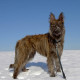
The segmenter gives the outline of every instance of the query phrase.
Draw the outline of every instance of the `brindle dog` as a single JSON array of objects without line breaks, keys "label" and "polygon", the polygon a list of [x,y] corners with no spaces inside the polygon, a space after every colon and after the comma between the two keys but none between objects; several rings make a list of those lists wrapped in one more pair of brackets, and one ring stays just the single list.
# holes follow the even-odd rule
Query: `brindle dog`
[{"label": "brindle dog", "polygon": [[55,17],[53,13],[51,13],[50,16],[50,28],[48,33],[39,35],[35,35],[27,36],[18,41],[15,48],[15,59],[14,64],[12,64],[11,63],[10,68],[14,68],[13,78],[16,79],[18,75],[21,70],[24,71],[28,70],[25,68],[25,66],[29,61],[30,60],[33,58],[36,53],[36,51],[42,55],[46,57],[47,57],[47,61],[48,67],[50,74],[51,77],[55,77],[55,67],[54,62],[56,63],[56,67],[57,71],[60,71],[60,68],[57,55],[56,52],[56,50],[55,41],[59,42],[57,43],[58,47],[59,55],[61,57],[63,51],[64,37],[65,33],[64,22],[64,18],[63,13],[60,14],[58,19],[55,19]]}]

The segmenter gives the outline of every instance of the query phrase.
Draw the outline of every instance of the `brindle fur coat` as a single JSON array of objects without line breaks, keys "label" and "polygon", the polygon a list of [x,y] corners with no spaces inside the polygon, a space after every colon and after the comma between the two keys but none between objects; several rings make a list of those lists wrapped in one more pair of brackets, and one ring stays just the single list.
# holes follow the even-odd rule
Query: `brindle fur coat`
[{"label": "brindle fur coat", "polygon": [[58,47],[59,55],[61,57],[63,50],[64,37],[65,33],[64,24],[64,18],[63,13],[60,14],[58,19],[55,19],[55,17],[53,13],[51,13],[50,16],[50,27],[49,32],[45,34],[37,35],[27,36],[17,42],[15,49],[15,59],[14,64],[12,64],[11,63],[10,68],[14,68],[13,78],[16,79],[18,75],[21,70],[24,71],[29,70],[25,68],[25,66],[28,62],[28,61],[32,59],[36,53],[36,51],[42,55],[46,57],[47,57],[47,63],[49,72],[51,77],[55,77],[55,67],[54,63],[55,61],[57,71],[60,71],[60,68],[57,56],[56,51],[55,41],[59,42],[57,43]]}]

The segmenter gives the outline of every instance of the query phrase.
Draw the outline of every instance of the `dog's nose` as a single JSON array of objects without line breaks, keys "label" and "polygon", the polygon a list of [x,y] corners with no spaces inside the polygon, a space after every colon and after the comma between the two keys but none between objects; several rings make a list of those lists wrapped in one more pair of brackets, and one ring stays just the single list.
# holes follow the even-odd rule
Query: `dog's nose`
[{"label": "dog's nose", "polygon": [[60,28],[57,26],[55,30],[55,32],[58,31],[60,31]]},{"label": "dog's nose", "polygon": [[58,27],[56,27],[54,32],[57,33],[61,32],[60,31],[60,28]]},{"label": "dog's nose", "polygon": [[60,27],[56,26],[55,31],[54,32],[56,36],[57,36],[61,35],[61,31]]}]

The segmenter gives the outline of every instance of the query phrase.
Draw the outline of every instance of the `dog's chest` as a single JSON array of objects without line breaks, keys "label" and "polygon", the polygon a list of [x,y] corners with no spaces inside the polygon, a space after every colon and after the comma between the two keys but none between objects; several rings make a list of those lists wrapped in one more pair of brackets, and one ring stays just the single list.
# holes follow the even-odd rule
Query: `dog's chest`
[{"label": "dog's chest", "polygon": [[55,55],[57,54],[56,51],[56,44],[57,44],[57,48],[59,53],[59,55],[61,55],[63,50],[63,45],[62,47],[61,42],[58,43],[52,43],[54,44],[51,43],[50,47],[51,45],[50,49],[50,53],[51,53]]}]

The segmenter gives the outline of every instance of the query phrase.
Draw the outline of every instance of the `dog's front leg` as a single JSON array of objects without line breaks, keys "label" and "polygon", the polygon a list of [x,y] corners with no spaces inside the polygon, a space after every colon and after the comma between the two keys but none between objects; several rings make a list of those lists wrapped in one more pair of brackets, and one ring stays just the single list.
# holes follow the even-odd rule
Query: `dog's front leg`
[{"label": "dog's front leg", "polygon": [[54,69],[54,65],[53,62],[54,64],[53,60],[53,56],[49,55],[47,58],[48,69],[50,74],[50,77],[55,77]]},{"label": "dog's front leg", "polygon": [[56,65],[57,72],[61,72],[60,68],[59,59],[57,58],[55,59]]}]

